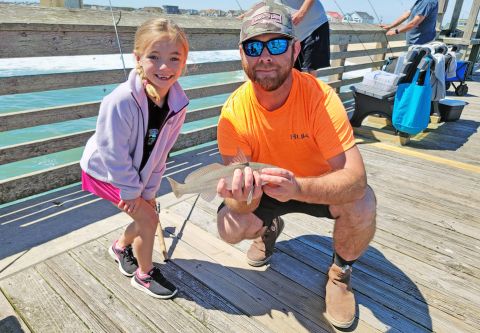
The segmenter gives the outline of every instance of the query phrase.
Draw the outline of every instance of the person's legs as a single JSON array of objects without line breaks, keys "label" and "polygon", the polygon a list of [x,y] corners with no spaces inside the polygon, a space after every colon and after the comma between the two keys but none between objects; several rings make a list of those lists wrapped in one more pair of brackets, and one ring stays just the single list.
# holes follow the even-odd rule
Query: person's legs
[{"label": "person's legs", "polygon": [[316,74],[316,70],[330,66],[330,51],[329,24],[327,21],[311,33],[311,35],[304,39],[301,43],[301,50],[294,67],[301,71],[307,72],[315,76]]},{"label": "person's legs", "polygon": [[365,196],[360,200],[342,205],[330,205],[330,211],[335,220],[334,230],[333,234],[334,250],[340,257],[346,261],[355,261],[367,248],[374,235],[376,227],[375,221],[376,213],[376,199],[373,190],[368,186]]},{"label": "person's legs", "polygon": [[135,213],[127,213],[135,220],[128,226],[118,242],[121,247],[133,243],[133,247],[138,263],[138,267],[131,281],[132,286],[156,298],[167,299],[173,297],[177,292],[176,287],[163,276],[159,268],[154,266],[152,260],[153,248],[155,236],[155,232],[158,224],[158,216],[154,207],[142,199]]},{"label": "person's legs", "polygon": [[220,237],[226,242],[230,244],[235,244],[246,239],[254,239],[260,237],[265,232],[266,228],[262,220],[252,213],[244,214],[235,213],[230,211],[227,206],[222,205],[219,209],[217,217],[217,226]]},{"label": "person's legs", "polygon": [[376,226],[375,218],[376,216],[376,199],[373,190],[368,186],[365,196],[360,200],[342,205],[330,205],[330,211],[335,220],[333,237],[334,251],[334,259],[328,273],[328,279],[326,287],[326,318],[335,326],[341,328],[348,328],[353,324],[355,317],[355,300],[352,288],[350,283],[352,270],[352,265],[361,255],[367,248],[374,235]]},{"label": "person's legs", "polygon": [[158,222],[158,215],[154,208],[144,200],[141,200],[139,207],[135,213],[128,213],[134,221],[128,225],[125,231],[119,239],[117,244],[122,247],[132,244],[138,263],[139,268],[142,273],[147,273],[153,268],[152,259],[153,247],[156,229]]},{"label": "person's legs", "polygon": [[318,217],[325,217],[332,218],[327,205],[310,204],[293,200],[286,202],[280,202],[264,194],[258,207],[253,213],[241,214],[230,212],[229,209],[222,204],[218,209],[217,222],[218,231],[220,236],[224,241],[234,244],[246,239],[253,239],[252,245],[247,252],[247,262],[253,266],[259,266],[267,264],[273,254],[275,243],[284,228],[284,221],[279,217],[289,213],[299,212]]}]

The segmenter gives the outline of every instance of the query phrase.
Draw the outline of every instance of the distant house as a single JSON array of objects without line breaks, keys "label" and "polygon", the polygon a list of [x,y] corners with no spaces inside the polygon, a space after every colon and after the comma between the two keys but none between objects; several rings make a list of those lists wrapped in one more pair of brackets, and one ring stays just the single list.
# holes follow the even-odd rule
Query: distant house
[{"label": "distant house", "polygon": [[40,0],[40,6],[45,7],[56,7],[75,8],[82,8],[83,6],[83,0]]},{"label": "distant house", "polygon": [[181,14],[192,15],[199,15],[199,11],[195,9],[180,9]]},{"label": "distant house", "polygon": [[169,14],[180,14],[179,7],[180,6],[164,5],[163,7],[164,13]]},{"label": "distant house", "polygon": [[240,10],[228,10],[226,13],[226,17],[236,17],[244,13],[244,11]]},{"label": "distant house", "polygon": [[362,23],[373,24],[374,22],[374,17],[365,12],[355,11],[356,12],[346,14],[343,18],[341,22],[356,23]]},{"label": "distant house", "polygon": [[342,22],[343,17],[340,13],[332,11],[327,11],[326,14],[329,22]]},{"label": "distant house", "polygon": [[201,16],[218,17],[225,17],[227,13],[221,10],[215,9],[206,9],[204,10],[200,10],[200,14]]},{"label": "distant house", "polygon": [[151,13],[163,13],[163,9],[160,7],[145,7],[144,6],[143,11]]}]

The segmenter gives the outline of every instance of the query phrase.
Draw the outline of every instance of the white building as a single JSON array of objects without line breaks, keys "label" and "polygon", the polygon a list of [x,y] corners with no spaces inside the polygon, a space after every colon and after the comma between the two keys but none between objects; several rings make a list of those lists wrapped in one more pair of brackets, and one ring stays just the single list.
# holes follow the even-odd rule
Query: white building
[{"label": "white building", "polygon": [[342,21],[342,22],[355,23],[362,23],[373,24],[374,22],[374,17],[365,12],[355,11],[356,12],[349,13],[345,15]]}]

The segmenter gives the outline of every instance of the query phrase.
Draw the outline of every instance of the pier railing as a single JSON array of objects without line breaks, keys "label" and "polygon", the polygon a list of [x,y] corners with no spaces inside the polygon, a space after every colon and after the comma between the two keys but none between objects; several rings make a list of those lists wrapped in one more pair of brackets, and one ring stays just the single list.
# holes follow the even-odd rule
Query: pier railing
[{"label": "pier railing", "polygon": [[[112,25],[86,25],[54,23],[20,23],[0,23],[0,58],[33,57],[110,54],[118,54],[118,46]],[[339,89],[362,81],[362,76],[351,76],[352,72],[372,68],[377,68],[382,64],[386,54],[400,52],[406,50],[405,43],[392,43],[388,45],[383,31],[374,25],[352,24],[335,24],[331,24],[332,66],[318,71],[317,76],[325,80],[338,91],[342,100],[347,104],[352,98],[352,92]],[[17,76],[0,78],[0,95],[8,95],[119,83],[124,80],[123,69],[69,73]],[[0,204],[77,182],[80,178],[80,170],[78,160],[39,171],[0,180]],[[7,131],[97,116],[100,100],[83,103],[64,105],[56,107],[0,114],[0,131]],[[93,129],[0,148],[0,165],[16,162],[84,146],[87,139],[94,133]],[[238,49],[239,28],[212,28],[184,27],[193,51],[204,51]],[[182,132],[173,149],[175,151],[216,140],[216,123],[210,125]],[[240,60],[194,64],[188,65],[187,75],[194,75],[229,72],[241,70]],[[243,80],[233,82],[186,89],[187,96],[191,99],[230,93],[242,84]],[[221,105],[212,105],[204,108],[188,110],[186,122],[215,117],[219,115]],[[133,47],[133,39],[137,24],[118,27],[121,46],[125,53],[130,53]],[[400,41],[405,36],[396,36],[392,41]]]}]

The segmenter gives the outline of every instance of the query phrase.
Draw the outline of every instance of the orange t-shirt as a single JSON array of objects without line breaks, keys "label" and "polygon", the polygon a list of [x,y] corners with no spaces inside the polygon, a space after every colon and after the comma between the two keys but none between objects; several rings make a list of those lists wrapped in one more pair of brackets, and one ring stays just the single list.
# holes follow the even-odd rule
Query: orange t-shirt
[{"label": "orange t-shirt", "polygon": [[270,164],[290,170],[297,176],[303,177],[320,175],[332,170],[326,161],[351,148],[355,143],[352,129],[343,105],[337,95],[331,87],[308,74],[293,70],[293,82],[291,91],[284,105],[273,111],[268,111],[260,105],[254,93],[252,83],[248,81],[236,90],[229,98],[223,107],[219,121],[217,136],[220,153],[227,156],[236,156],[239,147],[246,156],[251,156],[252,161]]}]

